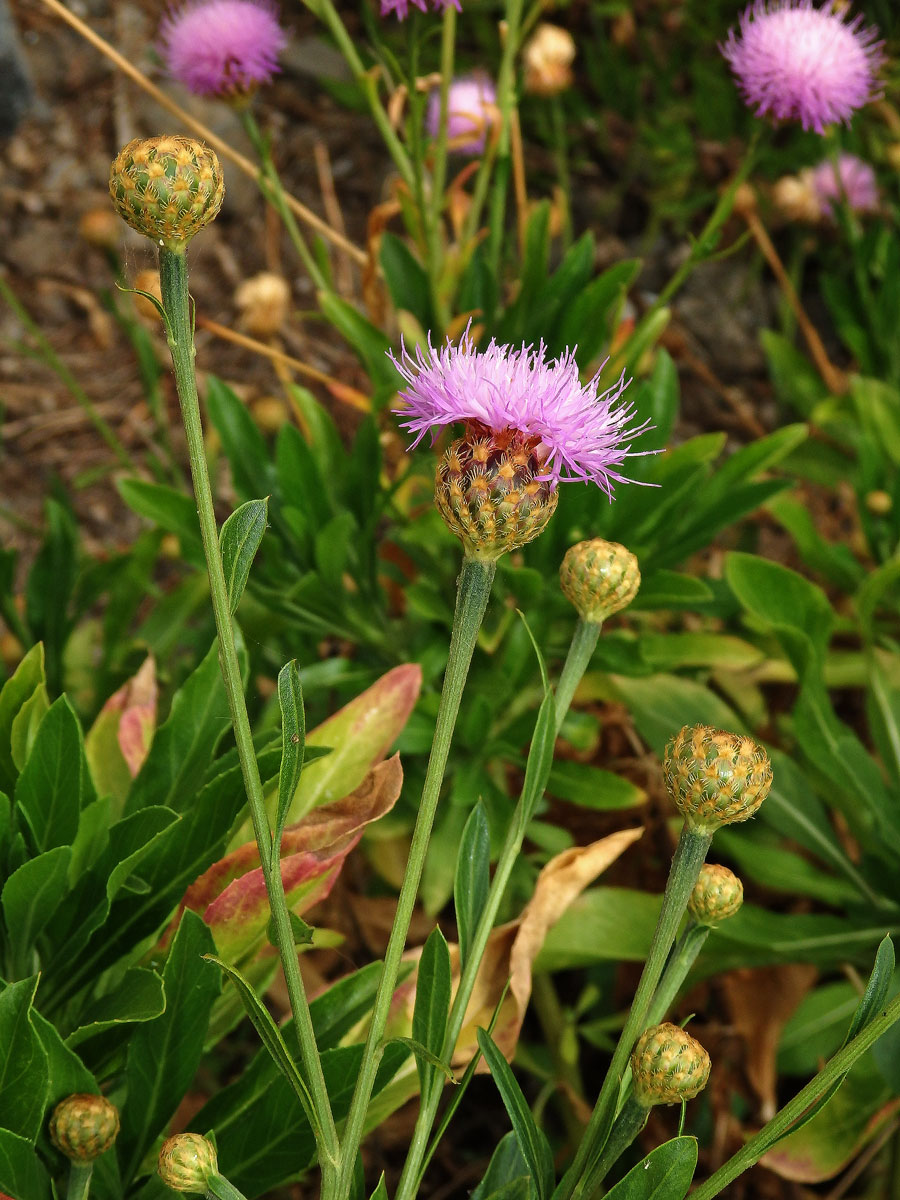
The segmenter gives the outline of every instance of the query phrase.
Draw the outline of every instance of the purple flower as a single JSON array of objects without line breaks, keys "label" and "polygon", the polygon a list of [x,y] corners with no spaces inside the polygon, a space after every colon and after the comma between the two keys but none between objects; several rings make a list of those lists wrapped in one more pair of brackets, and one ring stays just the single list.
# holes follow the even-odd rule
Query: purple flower
[{"label": "purple flower", "polygon": [[160,27],[161,50],[170,74],[192,92],[199,95],[228,95],[251,92],[257,85],[268,83],[279,69],[278,56],[286,41],[286,35],[278,22],[278,10],[273,0],[188,0],[181,8],[169,10]]},{"label": "purple flower", "polygon": [[[484,151],[489,129],[496,119],[496,90],[493,83],[487,75],[481,73],[460,77],[452,81],[448,90],[448,110],[447,130],[450,148],[463,154],[478,155]],[[432,138],[438,137],[441,105],[440,89],[436,88],[430,93],[426,117],[426,130]]]},{"label": "purple flower", "polygon": [[[390,0],[381,0],[380,14],[383,18],[391,13],[395,13],[399,21],[403,21],[408,14],[410,0]],[[431,0],[434,9],[437,13],[452,5],[458,12],[462,11],[459,0]],[[414,5],[423,13],[428,11],[428,0],[411,0]]]},{"label": "purple flower", "polygon": [[844,195],[851,210],[858,213],[876,212],[879,207],[879,198],[875,172],[871,165],[849,153],[844,153],[839,156],[837,171],[832,160],[825,160],[808,172],[808,178],[821,210],[827,215],[832,215],[835,203],[839,204]]},{"label": "purple flower", "polygon": [[828,5],[816,10],[810,0],[755,0],[740,18],[739,31],[732,29],[725,44],[720,47],[731,67],[747,103],[755,107],[757,115],[769,114],[776,120],[799,120],[803,127],[823,134],[827,124],[849,121],[854,111],[877,95],[876,75],[884,59],[877,29],[863,27],[862,15],[848,21],[844,12],[833,11]]},{"label": "purple flower", "polygon": [[596,483],[612,498],[613,482],[628,482],[617,470],[633,452],[626,441],[647,430],[650,422],[628,427],[634,416],[634,406],[620,401],[627,384],[623,375],[609,390],[598,392],[598,374],[586,384],[581,383],[573,354],[569,350],[554,361],[545,362],[546,346],[514,348],[491,342],[484,352],[477,350],[467,327],[458,346],[448,343],[438,351],[429,341],[427,351],[417,345],[414,357],[403,345],[400,359],[390,356],[409,387],[399,394],[407,407],[397,410],[403,428],[416,435],[413,447],[430,431],[461,421],[481,425],[496,436],[511,430],[534,442],[543,478],[554,488],[558,482],[579,481]]}]

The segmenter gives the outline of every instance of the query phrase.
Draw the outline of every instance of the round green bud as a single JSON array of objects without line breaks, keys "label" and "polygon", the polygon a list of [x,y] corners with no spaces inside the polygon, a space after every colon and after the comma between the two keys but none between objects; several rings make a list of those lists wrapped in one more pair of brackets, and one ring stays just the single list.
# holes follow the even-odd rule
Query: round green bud
[{"label": "round green bud", "polygon": [[134,229],[170,250],[179,250],[202,228],[214,219],[221,207],[224,195],[224,184],[221,166],[215,153],[201,141],[175,135],[143,139],[135,139],[120,151],[111,167],[109,189],[116,212]]},{"label": "round green bud", "polygon": [[687,908],[689,915],[699,924],[712,927],[736,915],[743,903],[743,887],[740,879],[726,866],[705,863],[701,868],[697,882],[689,898]]},{"label": "round green bud", "polygon": [[768,794],[772,781],[771,765],[764,749],[748,737],[701,725],[684,727],[667,745],[663,765],[665,786],[690,829],[710,834],[723,825],[745,821],[754,815]]},{"label": "round green bud", "polygon": [[159,1155],[157,1167],[158,1173],[164,1184],[173,1190],[184,1193],[206,1194],[208,1179],[217,1173],[218,1168],[216,1151],[213,1145],[207,1138],[195,1133],[182,1133],[169,1138],[164,1142]]},{"label": "round green bud", "polygon": [[90,1094],[73,1094],[61,1101],[54,1110],[49,1125],[51,1141],[71,1161],[78,1164],[87,1164],[106,1152],[115,1142],[120,1126],[118,1109],[103,1096]]},{"label": "round green bud", "polygon": [[560,568],[560,580],[562,591],[584,621],[600,624],[609,616],[627,607],[634,599],[640,587],[641,578],[637,558],[622,545],[597,538],[580,542],[567,551]]},{"label": "round green bud", "polygon": [[535,451],[540,440],[511,429],[497,433],[476,422],[468,422],[466,436],[453,442],[439,463],[435,491],[436,504],[447,526],[462,542],[467,556],[492,561],[534,539],[543,531],[558,504],[558,489],[552,487],[550,481],[540,479],[542,468]]},{"label": "round green bud", "polygon": [[645,1108],[661,1104],[673,1104],[693,1099],[706,1085],[710,1071],[710,1057],[702,1045],[681,1028],[671,1023],[663,1023],[646,1030],[637,1041],[631,1056],[635,1100]]}]

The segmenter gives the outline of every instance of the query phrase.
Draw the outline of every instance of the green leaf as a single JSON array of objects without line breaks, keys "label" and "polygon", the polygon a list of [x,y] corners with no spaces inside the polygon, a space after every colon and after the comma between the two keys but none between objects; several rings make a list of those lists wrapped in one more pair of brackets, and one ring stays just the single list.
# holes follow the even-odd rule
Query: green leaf
[{"label": "green leaf", "polygon": [[0,1057],[0,1111],[4,1128],[33,1143],[40,1131],[49,1089],[48,1059],[31,1019],[33,1001],[37,986],[37,976],[7,986],[0,994],[0,1045],[3,1051]]},{"label": "green leaf", "polygon": [[825,595],[820,588],[790,569],[772,561],[744,553],[732,552],[726,557],[725,574],[727,582],[743,606],[757,618],[773,628],[780,637],[787,653],[801,678],[809,665],[809,650],[822,662],[834,623],[834,613]]},{"label": "green leaf", "polygon": [[460,950],[460,962],[463,967],[467,963],[473,938],[486,904],[490,882],[490,835],[488,822],[483,803],[479,800],[466,822],[459,848],[454,881],[454,900]]},{"label": "green leaf", "polygon": [[[315,929],[294,912],[288,911],[294,947],[313,944]],[[274,948],[279,949],[276,925],[273,916],[267,923],[267,939]]]},{"label": "green leaf", "polygon": [[155,735],[148,755],[129,792],[125,812],[131,813],[147,805],[166,806],[180,813],[192,805],[218,743],[229,728],[228,705],[218,660],[218,645],[215,641],[206,656],[174,696],[168,718]]},{"label": "green leaf", "polygon": [[131,1024],[152,1021],[164,1013],[166,1006],[163,978],[156,972],[142,967],[132,967],[126,971],[117,987],[100,997],[92,1000],[89,1011],[90,1020],[74,1029],[64,1041],[67,1046],[73,1048],[98,1034],[117,1029]]},{"label": "green leaf", "polygon": [[548,1200],[553,1191],[555,1178],[552,1154],[546,1136],[538,1129],[521,1089],[504,1057],[491,1038],[483,1029],[479,1028],[477,1034],[479,1046],[499,1091],[536,1189],[539,1200]]},{"label": "green leaf", "polygon": [[390,1043],[398,1043],[404,1045],[410,1049],[416,1059],[420,1078],[420,1086],[424,1087],[427,1080],[431,1079],[431,1072],[426,1069],[430,1066],[441,1072],[450,1083],[457,1084],[457,1078],[447,1063],[436,1054],[429,1050],[418,1040],[408,1037],[397,1036],[389,1039]]},{"label": "green leaf", "polygon": [[12,720],[10,738],[10,749],[15,771],[21,773],[30,755],[39,728],[50,707],[49,697],[45,686],[41,683],[23,704]]},{"label": "green leaf", "polygon": [[636,1166],[606,1194],[606,1200],[682,1200],[687,1194],[696,1168],[698,1153],[698,1144],[696,1138],[682,1135],[657,1147]]},{"label": "green leaf", "polygon": [[389,1200],[385,1179],[385,1173],[382,1171],[377,1185],[371,1195],[370,1200]]},{"label": "green leaf", "polygon": [[567,760],[554,763],[547,784],[547,791],[559,798],[586,808],[603,811],[635,807],[646,802],[646,793],[628,780],[611,772],[582,763]]},{"label": "green leaf", "polygon": [[236,611],[248,579],[252,564],[267,527],[268,503],[267,499],[251,500],[238,507],[225,521],[220,532],[220,543],[226,587],[231,613]]},{"label": "green leaf", "polygon": [[382,234],[379,258],[386,283],[395,307],[410,312],[426,331],[435,327],[428,276],[405,242],[389,231]]},{"label": "green leaf", "polygon": [[42,851],[64,845],[71,845],[76,836],[80,810],[95,798],[85,756],[81,729],[74,711],[65,696],[61,696],[47,712],[40,726],[27,762],[16,785],[15,802],[30,828],[35,846]]},{"label": "green leaf", "polygon": [[320,291],[317,298],[322,314],[343,336],[362,362],[375,386],[396,389],[400,382],[397,372],[387,355],[390,343],[383,333],[370,322],[354,307],[331,292]]},{"label": "green leaf", "polygon": [[315,1110],[311,1095],[298,1067],[294,1062],[281,1034],[271,1015],[238,970],[218,958],[213,953],[204,954],[206,960],[216,965],[234,983],[249,1018],[274,1062],[303,1106],[309,1121],[316,1124]]},{"label": "green leaf", "polygon": [[48,683],[54,692],[62,691],[62,658],[64,645],[71,628],[70,608],[76,579],[78,531],[72,513],[57,501],[49,498],[46,502],[46,535],[26,581],[25,594],[26,620],[34,638],[43,642],[45,647]]},{"label": "green leaf", "polygon": [[26,862],[9,876],[0,895],[9,942],[14,961],[22,962],[39,934],[63,901],[68,891],[67,873],[72,852],[69,846],[59,846]]},{"label": "green leaf", "polygon": [[193,499],[181,491],[165,485],[134,478],[123,478],[116,481],[116,485],[123,500],[133,511],[178,538],[182,556],[193,565],[202,566],[205,562],[202,545],[196,504]]},{"label": "green leaf", "polygon": [[211,374],[207,379],[205,402],[209,418],[219,435],[230,466],[235,489],[241,498],[250,499],[274,494],[276,486],[276,474],[265,440],[246,407],[231,388]]},{"label": "green leaf", "polygon": [[278,796],[275,824],[274,845],[278,846],[300,780],[303,767],[306,735],[303,697],[299,671],[295,660],[291,660],[279,672],[277,687],[282,716],[282,757],[279,775]]},{"label": "green leaf", "polygon": [[891,985],[895,964],[895,954],[891,937],[886,935],[879,945],[874,965],[863,996],[853,1016],[844,1044],[850,1043],[876,1017],[885,1004]]},{"label": "green leaf", "polygon": [[81,1093],[100,1094],[100,1089],[95,1078],[74,1051],[65,1043],[56,1027],[33,1008],[31,1015],[31,1021],[47,1058],[48,1074],[48,1090],[46,1100],[46,1112],[50,1113],[59,1101],[70,1095]]},{"label": "green leaf", "polygon": [[[441,1053],[446,1032],[451,996],[451,965],[448,945],[440,929],[436,926],[426,941],[419,961],[412,1024],[413,1039],[424,1047],[426,1054],[435,1060],[434,1064],[449,1072],[449,1067],[441,1063]],[[417,1063],[423,1093],[430,1083],[431,1074],[427,1069],[421,1055],[417,1053]]]},{"label": "green leaf", "polygon": [[508,1132],[502,1137],[495,1150],[483,1178],[471,1194],[470,1200],[498,1200],[501,1196],[506,1200],[525,1200],[533,1188],[527,1165],[522,1155],[518,1140],[513,1132]]},{"label": "green leaf", "polygon": [[149,1148],[174,1113],[194,1075],[200,1060],[211,1007],[220,989],[219,974],[202,958],[214,949],[211,935],[200,918],[188,910],[183,913],[163,973],[167,1009],[161,1016],[136,1028],[129,1039],[125,1075],[128,1095],[121,1112],[121,1130],[116,1144],[125,1184],[134,1179]]},{"label": "green leaf", "polygon": [[694,576],[683,574],[663,568],[658,568],[643,576],[638,594],[630,607],[634,609],[647,610],[693,608],[697,605],[709,602],[713,597],[713,592],[705,581]]},{"label": "green leaf", "polygon": [[577,897],[549,931],[534,966],[535,971],[559,971],[603,961],[642,961],[646,958],[661,905],[661,896],[623,888],[600,887],[587,890]]},{"label": "green leaf", "polygon": [[729,706],[707,687],[691,679],[669,674],[658,674],[644,678],[631,678],[617,675],[611,678],[615,696],[627,704],[640,734],[660,756],[670,738],[686,724],[707,724],[717,728],[741,730],[743,723]]},{"label": "green leaf", "polygon": [[11,736],[13,721],[23,704],[38,690],[42,689],[45,682],[43,647],[39,642],[25,654],[12,676],[5,682],[0,690],[0,787],[12,792],[18,772],[11,755]]},{"label": "green leaf", "polygon": [[0,1190],[12,1197],[21,1197],[30,1200],[50,1200],[51,1194],[50,1178],[30,1141],[5,1128],[0,1128]]}]

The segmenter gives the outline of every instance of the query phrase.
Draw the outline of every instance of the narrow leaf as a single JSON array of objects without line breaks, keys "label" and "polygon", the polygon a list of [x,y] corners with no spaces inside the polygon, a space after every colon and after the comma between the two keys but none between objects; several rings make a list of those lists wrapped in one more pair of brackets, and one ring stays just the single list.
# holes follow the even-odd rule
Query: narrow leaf
[{"label": "narrow leaf", "polygon": [[392,1043],[397,1043],[407,1046],[416,1058],[419,1068],[420,1080],[426,1078],[426,1073],[422,1068],[429,1066],[437,1069],[453,1084],[457,1084],[457,1078],[449,1066],[437,1055],[429,1050],[420,1042],[413,1038],[399,1036],[388,1039]]},{"label": "narrow leaf", "polygon": [[47,1056],[31,1019],[32,1007],[37,981],[37,976],[8,985],[0,995],[0,1045],[4,1049],[0,1058],[0,1111],[3,1127],[33,1143],[40,1129],[49,1087]]},{"label": "narrow leaf", "polygon": [[459,849],[454,885],[454,899],[459,938],[461,966],[465,966],[468,959],[471,942],[485,906],[489,889],[490,839],[489,827],[483,804],[480,799],[466,822]]},{"label": "narrow leaf", "polygon": [[682,1136],[673,1139],[657,1147],[636,1166],[606,1194],[606,1200],[682,1200],[687,1194],[696,1168],[698,1153],[696,1137]]},{"label": "narrow leaf", "polygon": [[292,660],[281,669],[278,678],[278,693],[282,716],[282,758],[279,776],[278,799],[275,828],[275,841],[278,846],[302,772],[305,747],[305,717],[300,676],[296,661]]},{"label": "narrow leaf", "polygon": [[220,532],[220,544],[227,592],[232,614],[236,611],[248,579],[252,564],[267,527],[268,498],[258,500],[250,500],[243,504],[226,519]]}]

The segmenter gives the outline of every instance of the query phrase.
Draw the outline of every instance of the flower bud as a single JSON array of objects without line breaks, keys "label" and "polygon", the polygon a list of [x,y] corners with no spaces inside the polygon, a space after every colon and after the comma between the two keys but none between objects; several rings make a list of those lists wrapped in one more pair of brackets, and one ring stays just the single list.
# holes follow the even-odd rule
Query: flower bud
[{"label": "flower bud", "polygon": [[49,1125],[51,1141],[67,1157],[73,1162],[80,1165],[89,1163],[107,1151],[115,1142],[120,1126],[118,1109],[103,1096],[88,1094],[73,1094],[61,1101],[54,1110]]},{"label": "flower bud", "polygon": [[748,737],[701,725],[684,727],[667,745],[663,765],[665,786],[690,829],[710,834],[722,825],[741,822],[753,816],[768,794],[772,781],[771,767],[766,751]]},{"label": "flower bud", "polygon": [[690,916],[699,924],[707,926],[716,926],[722,921],[735,916],[743,904],[743,887],[740,879],[728,867],[712,864],[704,864],[701,868],[697,882],[689,898],[687,909]]},{"label": "flower bud", "polygon": [[790,221],[798,221],[815,224],[823,217],[821,207],[811,184],[808,172],[802,172],[799,176],[787,175],[778,180],[773,187],[772,198],[779,211]]},{"label": "flower bud", "polygon": [[570,87],[573,80],[572,64],[576,51],[574,39],[569,31],[554,24],[544,22],[538,25],[532,38],[526,43],[523,53],[525,91],[542,96],[554,96]]},{"label": "flower bud", "polygon": [[625,608],[634,600],[640,586],[641,578],[637,558],[622,545],[597,538],[578,543],[568,550],[560,567],[560,582],[563,593],[576,609],[583,620],[599,624],[609,616]]},{"label": "flower bud", "polygon": [[202,228],[215,218],[221,206],[225,191],[222,170],[216,154],[202,142],[176,135],[136,139],[121,150],[111,167],[109,190],[115,210],[132,228],[171,250],[179,250]]},{"label": "flower bud", "polygon": [[157,1168],[159,1176],[166,1186],[177,1192],[206,1194],[209,1177],[217,1174],[218,1166],[215,1148],[207,1138],[195,1133],[183,1133],[168,1138],[163,1144],[159,1154]]},{"label": "flower bud", "polygon": [[273,336],[279,332],[287,316],[290,304],[290,289],[286,280],[281,276],[272,272],[262,272],[243,281],[235,291],[234,300],[240,312],[241,323],[253,337],[266,338]]},{"label": "flower bud", "polygon": [[699,1042],[678,1026],[671,1023],[663,1023],[646,1030],[637,1041],[631,1056],[635,1100],[645,1108],[661,1104],[673,1104],[693,1099],[707,1084],[711,1065],[709,1055]]},{"label": "flower bud", "polygon": [[446,524],[462,542],[467,556],[492,561],[536,538],[544,529],[558,503],[558,491],[549,480],[541,480],[542,469],[535,450],[540,440],[512,429],[494,432],[474,420],[467,423],[466,436],[453,442],[439,462],[435,492],[437,506]]}]

